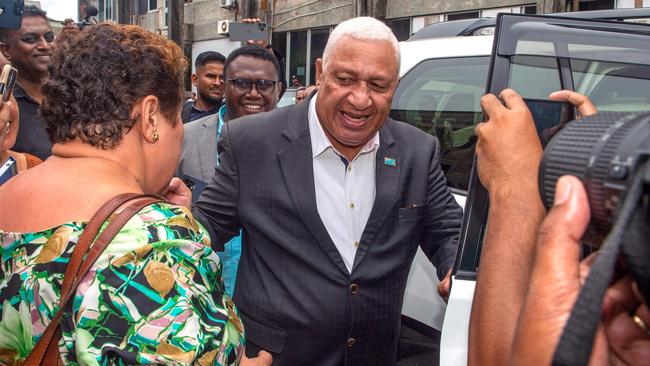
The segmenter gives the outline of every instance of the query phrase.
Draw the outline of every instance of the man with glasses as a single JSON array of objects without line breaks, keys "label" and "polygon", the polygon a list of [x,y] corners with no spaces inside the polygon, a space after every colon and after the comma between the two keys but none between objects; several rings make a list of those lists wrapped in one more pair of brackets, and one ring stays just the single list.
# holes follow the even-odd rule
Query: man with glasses
[{"label": "man with glasses", "polygon": [[[176,175],[186,180],[206,182],[213,176],[215,167],[219,164],[217,148],[217,141],[226,122],[240,117],[273,110],[278,102],[282,83],[279,79],[279,64],[274,55],[265,49],[255,46],[244,46],[232,52],[228,57],[224,65],[225,87],[225,103],[216,115],[210,115],[187,124],[183,144],[183,150]],[[218,253],[222,261],[222,275],[228,294],[232,297],[234,289],[238,264],[241,253],[241,237],[237,236],[225,244],[225,251]]]},{"label": "man with glasses", "polygon": [[36,6],[25,6],[21,29],[15,30],[0,28],[0,50],[5,58],[18,70],[18,78],[14,93],[20,112],[20,127],[13,151],[32,154],[43,160],[50,156],[52,146],[45,129],[45,125],[38,112],[43,96],[41,89],[41,82],[48,77],[48,68],[54,40],[54,34],[48,21],[45,12]]}]

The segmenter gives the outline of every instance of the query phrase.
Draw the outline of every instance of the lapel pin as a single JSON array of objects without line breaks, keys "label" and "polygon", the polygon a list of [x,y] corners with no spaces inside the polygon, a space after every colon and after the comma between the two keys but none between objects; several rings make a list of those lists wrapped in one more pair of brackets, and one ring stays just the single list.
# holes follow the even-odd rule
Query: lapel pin
[{"label": "lapel pin", "polygon": [[396,167],[397,163],[396,164],[396,159],[392,158],[384,157],[384,164],[388,166]]}]

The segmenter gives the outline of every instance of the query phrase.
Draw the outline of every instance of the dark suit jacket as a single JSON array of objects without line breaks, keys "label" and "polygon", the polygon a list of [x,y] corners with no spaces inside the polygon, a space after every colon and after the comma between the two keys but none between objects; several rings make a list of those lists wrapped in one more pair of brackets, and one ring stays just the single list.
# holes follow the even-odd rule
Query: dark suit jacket
[{"label": "dark suit jacket", "polygon": [[191,115],[192,107],[194,102],[189,101],[185,101],[183,105],[181,111],[181,119],[184,124],[190,122],[191,120]]},{"label": "dark suit jacket", "polygon": [[[275,365],[387,365],[395,363],[402,304],[409,269],[419,244],[436,267],[441,278],[451,266],[456,252],[462,212],[450,192],[439,163],[440,154],[436,139],[407,124],[388,119],[380,131],[380,146],[377,154],[376,199],[359,245],[350,275],[317,212],[308,121],[308,101],[296,105],[226,123],[219,143],[220,165],[210,183],[194,207],[196,218],[208,228],[214,245],[218,247],[243,230],[243,247],[234,298],[243,320],[248,342],[273,352]],[[385,165],[384,157],[395,159],[396,166]]]}]

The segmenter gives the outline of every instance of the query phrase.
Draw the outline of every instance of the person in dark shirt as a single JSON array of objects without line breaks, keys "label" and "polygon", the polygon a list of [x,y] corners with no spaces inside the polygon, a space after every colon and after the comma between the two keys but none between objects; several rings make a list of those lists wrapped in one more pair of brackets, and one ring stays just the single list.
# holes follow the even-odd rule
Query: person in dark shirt
[{"label": "person in dark shirt", "polygon": [[25,6],[21,29],[15,30],[0,28],[0,50],[4,56],[18,71],[18,81],[14,93],[20,112],[20,127],[14,148],[18,152],[23,152],[32,154],[43,160],[50,156],[52,145],[45,130],[45,126],[38,112],[43,96],[41,90],[41,82],[47,77],[54,36],[45,12],[36,6]]},{"label": "person in dark shirt", "polygon": [[224,83],[223,76],[224,64],[226,60],[225,56],[218,52],[212,51],[209,51],[199,54],[195,62],[195,69],[196,73],[192,74],[192,83],[197,89],[196,101],[189,101],[184,104],[181,114],[182,121],[185,123],[217,113],[222,104],[222,100],[224,93]]}]

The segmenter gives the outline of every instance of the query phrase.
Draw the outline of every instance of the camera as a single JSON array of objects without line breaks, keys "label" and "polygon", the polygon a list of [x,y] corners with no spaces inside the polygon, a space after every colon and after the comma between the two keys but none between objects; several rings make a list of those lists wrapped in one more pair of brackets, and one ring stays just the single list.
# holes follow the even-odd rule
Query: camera
[{"label": "camera", "polygon": [[24,10],[25,5],[24,0],[0,0],[0,27],[10,29],[20,29],[22,24],[22,17]]},{"label": "camera", "polygon": [[588,193],[592,218],[585,241],[595,246],[599,246],[605,236],[611,229],[620,205],[625,198],[634,177],[648,160],[650,153],[650,113],[601,112],[595,115],[570,123],[555,136],[546,147],[540,168],[539,185],[543,201],[548,208],[552,205],[555,191],[555,184],[561,175],[574,175],[582,180]]},{"label": "camera", "polygon": [[545,149],[539,172],[539,188],[545,207],[553,206],[556,182],[562,175],[572,175],[580,178],[586,188],[591,214],[591,220],[582,242],[599,248],[556,349],[553,364],[560,365],[571,365],[588,361],[601,315],[601,308],[609,283],[620,274],[629,274],[636,283],[638,289],[646,303],[650,303],[650,120],[650,112],[638,113],[602,112],[568,124],[554,136]]}]

